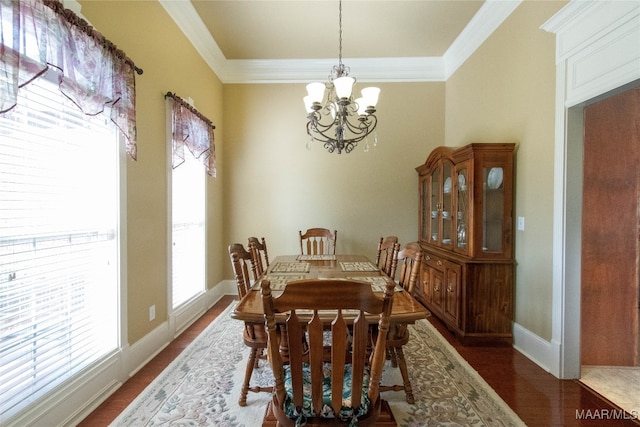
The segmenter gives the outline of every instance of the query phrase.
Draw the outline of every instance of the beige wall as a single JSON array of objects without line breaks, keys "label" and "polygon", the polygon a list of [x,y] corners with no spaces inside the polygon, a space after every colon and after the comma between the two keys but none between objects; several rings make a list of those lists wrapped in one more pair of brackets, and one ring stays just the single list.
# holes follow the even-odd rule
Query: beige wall
[{"label": "beige wall", "polygon": [[[324,227],[338,230],[337,253],[361,253],[374,257],[379,236],[397,234],[402,243],[417,240],[417,174],[414,168],[424,162],[429,152],[444,141],[444,83],[405,83],[401,84],[382,84],[379,104],[378,147],[366,153],[362,149],[363,143],[350,154],[330,154],[316,142],[309,151],[304,147],[309,139],[306,133],[306,114],[301,100],[306,93],[304,84],[224,85],[225,106],[225,210],[226,242],[246,243],[247,237],[253,235],[266,237],[270,255],[299,253],[298,230],[314,227]],[[232,277],[228,267],[227,277]],[[351,72],[357,77],[357,69]]]},{"label": "beige wall", "polygon": [[[126,214],[127,238],[127,310],[129,343],[134,343],[168,318],[167,296],[168,210],[168,176],[164,93],[171,91],[184,98],[190,97],[194,100],[196,108],[216,124],[218,156],[222,155],[222,85],[158,2],[149,1],[81,1],[82,13],[97,30],[123,50],[145,73],[136,77],[137,100],[138,162],[127,161],[127,209]],[[213,286],[223,279],[223,258],[219,241],[222,235],[222,178],[207,180],[209,242],[208,249],[208,287]],[[156,305],[156,320],[148,322],[149,306]]]},{"label": "beige wall", "polygon": [[538,28],[567,2],[561,1],[524,1],[512,14],[446,83],[446,144],[455,146],[473,142],[517,142],[516,193],[515,217],[525,216],[525,231],[516,231],[516,290],[515,321],[544,339],[551,340],[552,315],[552,261],[554,141],[555,77],[555,36]]}]

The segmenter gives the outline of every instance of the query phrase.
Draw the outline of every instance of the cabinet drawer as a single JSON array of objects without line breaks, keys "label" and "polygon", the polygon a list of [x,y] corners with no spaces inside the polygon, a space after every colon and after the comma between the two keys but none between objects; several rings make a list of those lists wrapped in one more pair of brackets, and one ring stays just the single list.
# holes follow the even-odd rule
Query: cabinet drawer
[{"label": "cabinet drawer", "polygon": [[425,252],[423,256],[423,262],[429,267],[433,268],[437,270],[443,271],[445,263],[449,261],[439,257],[427,252]]}]

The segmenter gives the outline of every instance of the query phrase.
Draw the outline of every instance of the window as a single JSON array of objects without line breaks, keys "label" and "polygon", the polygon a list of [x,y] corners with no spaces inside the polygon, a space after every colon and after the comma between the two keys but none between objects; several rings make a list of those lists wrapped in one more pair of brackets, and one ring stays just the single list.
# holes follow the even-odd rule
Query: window
[{"label": "window", "polygon": [[189,102],[168,91],[165,96],[166,102],[168,146],[170,150],[171,173],[172,261],[172,305],[174,309],[205,291],[205,265],[206,255],[205,234],[206,199],[205,174],[214,178],[216,173],[213,125],[211,121],[198,112]]},{"label": "window", "polygon": [[19,91],[17,107],[0,116],[0,424],[35,400],[74,375],[118,348],[119,334],[118,226],[119,196],[118,148],[116,131],[107,114],[92,116],[85,115],[61,93],[55,85],[42,76]]},{"label": "window", "polygon": [[195,159],[189,150],[184,150],[184,162],[172,170],[172,293],[173,309],[205,290],[205,174],[201,161]]}]

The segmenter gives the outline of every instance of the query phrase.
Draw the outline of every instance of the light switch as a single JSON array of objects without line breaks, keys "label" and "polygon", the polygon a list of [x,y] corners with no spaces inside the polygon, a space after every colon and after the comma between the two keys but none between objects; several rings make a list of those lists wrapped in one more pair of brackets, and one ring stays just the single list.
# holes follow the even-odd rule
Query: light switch
[{"label": "light switch", "polygon": [[525,217],[521,216],[520,215],[517,219],[517,229],[520,231],[524,231],[525,229]]}]

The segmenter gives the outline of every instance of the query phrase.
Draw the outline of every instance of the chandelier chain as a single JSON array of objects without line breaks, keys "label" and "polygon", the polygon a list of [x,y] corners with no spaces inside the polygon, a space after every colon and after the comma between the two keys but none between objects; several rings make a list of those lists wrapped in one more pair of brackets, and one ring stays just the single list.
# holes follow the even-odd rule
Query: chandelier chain
[{"label": "chandelier chain", "polygon": [[342,1],[340,0],[339,3],[339,66],[342,66],[342,14]]}]

